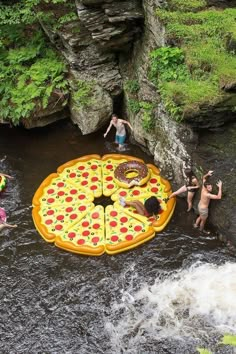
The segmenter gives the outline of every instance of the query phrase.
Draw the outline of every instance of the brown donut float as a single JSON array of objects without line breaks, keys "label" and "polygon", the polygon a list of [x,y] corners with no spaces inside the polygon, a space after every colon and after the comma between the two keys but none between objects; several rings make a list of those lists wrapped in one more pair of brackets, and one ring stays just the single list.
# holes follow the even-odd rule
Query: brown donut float
[{"label": "brown donut float", "polygon": [[114,179],[116,183],[120,186],[124,188],[129,188],[136,185],[140,186],[146,183],[150,177],[150,173],[148,167],[144,163],[134,160],[130,160],[132,161],[124,162],[118,165],[114,172]]}]

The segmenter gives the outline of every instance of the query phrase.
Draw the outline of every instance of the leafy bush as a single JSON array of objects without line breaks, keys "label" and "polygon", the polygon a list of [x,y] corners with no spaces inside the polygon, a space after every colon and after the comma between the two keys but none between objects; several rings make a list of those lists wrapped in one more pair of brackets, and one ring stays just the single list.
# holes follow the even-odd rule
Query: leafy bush
[{"label": "leafy bush", "polygon": [[154,104],[149,102],[142,101],[138,104],[140,104],[140,108],[142,109],[142,126],[145,131],[149,133],[153,130],[155,126],[155,122],[154,118],[155,118],[153,111],[154,107]]},{"label": "leafy bush", "polygon": [[136,80],[128,80],[127,82],[126,80],[125,87],[125,88],[128,93],[134,94],[138,92],[140,88],[139,82]]},{"label": "leafy bush", "polygon": [[139,101],[135,99],[129,98],[128,101],[128,108],[132,113],[137,114],[140,110],[140,106]]},{"label": "leafy bush", "polygon": [[91,105],[92,103],[92,91],[94,84],[93,82],[79,80],[76,82],[77,86],[72,94],[72,97],[74,101],[75,101],[77,106],[85,107]]},{"label": "leafy bush", "polygon": [[236,59],[235,54],[232,50],[228,52],[228,43],[231,41],[236,42],[236,9],[232,9],[220,10],[212,9],[196,12],[192,11],[204,7],[204,1],[168,0],[171,11],[163,9],[157,11],[157,15],[165,26],[167,39],[174,47],[166,47],[157,49],[150,53],[151,61],[149,73],[150,78],[156,85],[159,90],[165,105],[170,114],[178,120],[182,119],[192,112],[200,109],[202,105],[216,103],[223,96],[222,87],[235,81],[236,75]]},{"label": "leafy bush", "polygon": [[[0,94],[1,98],[0,103],[0,116],[5,119],[12,121],[15,125],[19,124],[21,118],[27,118],[31,116],[33,112],[47,107],[51,95],[53,91],[57,92],[60,91],[59,99],[68,92],[68,85],[65,76],[66,66],[59,58],[55,52],[47,48],[43,35],[40,31],[34,32],[31,39],[28,39],[28,43],[22,46],[23,38],[17,42],[12,40],[14,36],[14,31],[8,36],[4,33],[3,42],[4,46],[0,50],[0,64],[2,69],[0,76]],[[64,104],[67,104],[65,99]]]}]

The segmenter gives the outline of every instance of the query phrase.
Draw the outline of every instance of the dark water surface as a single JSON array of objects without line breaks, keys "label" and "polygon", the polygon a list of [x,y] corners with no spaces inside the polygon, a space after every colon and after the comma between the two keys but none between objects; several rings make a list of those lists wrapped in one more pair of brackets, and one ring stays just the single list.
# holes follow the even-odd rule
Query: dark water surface
[{"label": "dark water surface", "polygon": [[[235,278],[236,266],[235,259],[220,243],[214,235],[208,238],[199,236],[197,231],[192,230],[193,214],[187,214],[185,200],[178,199],[174,216],[166,229],[151,241],[134,250],[114,256],[86,257],[65,252],[44,241],[35,229],[31,216],[31,203],[34,193],[42,181],[60,165],[68,161],[87,154],[97,153],[101,155],[115,151],[112,142],[103,138],[102,132],[82,137],[77,128],[66,120],[55,125],[41,129],[28,131],[4,126],[0,127],[0,160],[6,155],[6,159],[0,163],[0,171],[14,176],[14,180],[10,180],[6,191],[0,195],[0,206],[6,208],[9,223],[18,223],[18,228],[13,230],[7,229],[0,231],[0,293],[1,305],[0,328],[0,354],[42,353],[51,354],[128,353],[132,354],[171,353],[197,353],[196,347],[204,347],[210,349],[215,353],[234,353],[232,347],[224,347],[217,345],[223,333],[236,333],[236,282]],[[153,163],[153,159],[137,147],[130,145],[124,153],[143,158],[147,162]]]}]

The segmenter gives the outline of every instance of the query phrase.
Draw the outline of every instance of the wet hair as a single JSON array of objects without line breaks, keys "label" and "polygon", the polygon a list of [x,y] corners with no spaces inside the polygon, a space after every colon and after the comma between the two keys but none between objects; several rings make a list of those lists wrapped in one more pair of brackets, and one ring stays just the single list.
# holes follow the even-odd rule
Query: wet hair
[{"label": "wet hair", "polygon": [[118,119],[117,115],[116,114],[112,114],[111,118],[117,118]]},{"label": "wet hair", "polygon": [[205,183],[203,184],[206,189],[207,187],[207,186],[211,185],[212,187],[212,183],[205,181],[207,182],[203,182]]},{"label": "wet hair", "polygon": [[190,179],[193,177],[191,176],[194,176],[193,172],[190,168],[186,168],[184,171],[186,176]]},{"label": "wet hair", "polygon": [[155,196],[153,196],[149,198],[145,201],[144,206],[147,211],[150,215],[157,214],[160,210],[161,209],[160,202],[158,200]]}]

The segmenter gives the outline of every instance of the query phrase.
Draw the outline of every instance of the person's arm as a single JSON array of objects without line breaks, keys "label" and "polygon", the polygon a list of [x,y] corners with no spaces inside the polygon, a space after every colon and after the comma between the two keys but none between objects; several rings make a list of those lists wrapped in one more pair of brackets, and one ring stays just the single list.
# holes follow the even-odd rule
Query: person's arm
[{"label": "person's arm", "polygon": [[193,181],[194,185],[187,187],[187,190],[192,189],[190,190],[194,189],[198,189],[200,186],[198,181],[197,178],[193,178],[192,183]]},{"label": "person's arm", "polygon": [[220,179],[216,184],[218,188],[218,193],[217,195],[209,193],[208,194],[207,196],[211,199],[213,199],[218,200],[222,198],[222,182]]},{"label": "person's arm", "polygon": [[11,176],[6,174],[0,173],[0,176],[2,176],[6,177],[10,179],[11,179],[15,178]]},{"label": "person's arm", "polygon": [[203,176],[202,181],[203,179],[203,183],[205,183],[208,177],[211,176],[212,176],[213,172],[213,171],[210,170],[210,172],[209,170],[207,174]]},{"label": "person's arm", "polygon": [[132,126],[131,125],[128,121],[121,119],[119,120],[124,124],[128,125],[131,130],[133,130]]},{"label": "person's arm", "polygon": [[104,135],[104,139],[110,130],[113,124],[113,122],[111,121]]}]

